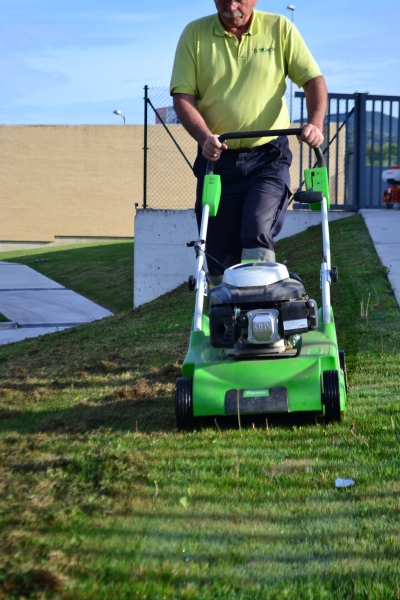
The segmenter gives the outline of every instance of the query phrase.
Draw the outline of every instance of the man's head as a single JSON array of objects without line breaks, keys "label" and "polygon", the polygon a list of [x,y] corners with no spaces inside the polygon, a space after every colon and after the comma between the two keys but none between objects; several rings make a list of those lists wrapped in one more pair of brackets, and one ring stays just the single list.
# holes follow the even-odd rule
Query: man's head
[{"label": "man's head", "polygon": [[237,2],[221,0],[214,0],[220,18],[222,22],[228,29],[241,27],[249,23],[252,14],[253,8],[257,3],[257,0],[242,0]]}]

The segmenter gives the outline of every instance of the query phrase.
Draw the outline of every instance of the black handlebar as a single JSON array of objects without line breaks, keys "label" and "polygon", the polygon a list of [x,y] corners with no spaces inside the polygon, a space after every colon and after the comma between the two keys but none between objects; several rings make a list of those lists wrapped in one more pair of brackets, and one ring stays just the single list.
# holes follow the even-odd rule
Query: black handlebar
[{"label": "black handlebar", "polygon": [[[290,128],[292,129],[272,130],[265,130],[250,132],[232,132],[223,134],[218,138],[220,142],[231,139],[242,139],[274,136],[275,137],[287,135],[301,135],[303,130],[302,128]],[[314,149],[317,161],[318,167],[322,167],[326,166],[325,159],[320,147]],[[215,161],[207,161],[207,174],[213,174]]]}]

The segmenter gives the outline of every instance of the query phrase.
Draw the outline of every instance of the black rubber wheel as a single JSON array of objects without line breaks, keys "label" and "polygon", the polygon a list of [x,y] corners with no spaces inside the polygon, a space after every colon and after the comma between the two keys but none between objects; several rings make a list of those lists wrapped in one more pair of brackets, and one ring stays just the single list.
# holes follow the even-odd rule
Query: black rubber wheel
[{"label": "black rubber wheel", "polygon": [[339,383],[339,374],[337,370],[323,371],[323,401],[325,405],[325,422],[328,424],[334,422],[340,422],[341,420],[340,400]]},{"label": "black rubber wheel", "polygon": [[339,350],[339,361],[340,367],[344,374],[345,387],[346,393],[347,395],[348,390],[348,386],[347,371],[345,357],[345,351],[343,350]]},{"label": "black rubber wheel", "polygon": [[192,378],[181,377],[176,380],[175,405],[176,423],[179,430],[189,430],[193,428],[193,414],[192,391]]}]

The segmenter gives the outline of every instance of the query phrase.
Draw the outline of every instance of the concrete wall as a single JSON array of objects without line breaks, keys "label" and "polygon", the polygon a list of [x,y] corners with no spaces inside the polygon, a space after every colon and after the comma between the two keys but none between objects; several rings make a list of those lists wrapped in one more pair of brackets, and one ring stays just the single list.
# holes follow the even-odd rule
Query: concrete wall
[{"label": "concrete wall", "polygon": [[134,285],[134,303],[135,307],[150,301],[165,293],[174,289],[187,280],[190,275],[195,275],[195,265],[194,250],[186,246],[187,242],[198,239],[198,234],[194,210],[138,210],[135,219]]},{"label": "concrete wall", "polygon": [[[171,290],[188,280],[189,275],[195,275],[195,256],[193,248],[187,248],[186,242],[198,239],[198,233],[193,209],[187,210],[138,210],[135,219],[134,288],[134,303],[135,307],[150,301]],[[289,211],[287,215],[284,228],[276,240],[293,235],[321,222],[321,216],[319,212],[305,211]],[[351,216],[355,213],[341,212],[329,212],[329,222]]]}]

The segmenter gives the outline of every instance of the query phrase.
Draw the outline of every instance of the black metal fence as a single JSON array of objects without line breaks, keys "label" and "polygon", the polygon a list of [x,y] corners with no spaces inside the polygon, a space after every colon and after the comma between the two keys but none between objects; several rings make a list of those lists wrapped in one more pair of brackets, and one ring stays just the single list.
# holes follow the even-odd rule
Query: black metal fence
[{"label": "black metal fence", "polygon": [[[325,142],[322,149],[326,157],[329,174],[331,209],[356,211],[360,208],[376,208],[381,206],[381,199],[385,184],[382,180],[382,170],[393,164],[400,165],[400,97],[376,96],[365,94],[333,94],[329,94],[329,105],[324,127]],[[172,106],[172,99],[167,88],[150,88],[145,86],[145,103],[143,208],[188,209],[194,206],[196,180],[193,174],[192,167],[197,151],[197,145],[180,124]],[[289,139],[293,157],[291,170],[292,190],[302,189],[303,183],[303,170],[314,166],[314,153],[304,144],[299,144],[295,137]],[[286,100],[290,109],[292,126],[299,127],[307,122],[307,112],[304,92],[297,92],[291,99],[288,92]]]},{"label": "black metal fence", "polygon": [[[400,165],[400,97],[370,95],[366,93],[356,93],[354,94],[329,94],[329,103],[328,112],[325,122],[325,137],[329,142],[324,151],[326,156],[330,180],[331,207],[336,209],[355,210],[362,208],[380,208],[383,191],[388,185],[382,178],[383,171],[392,165]],[[295,95],[300,98],[303,107],[305,104],[305,94],[300,92]],[[311,157],[309,157],[307,167],[311,166]],[[301,123],[306,122],[302,116]]]},{"label": "black metal fence", "polygon": [[382,171],[393,165],[400,165],[400,97],[367,95],[364,100],[365,106],[363,113],[365,121],[365,126],[366,138],[364,143],[365,151],[359,159],[365,163],[365,178],[360,184],[361,206],[368,208],[374,208],[379,206],[383,191],[388,185],[382,178]]}]

